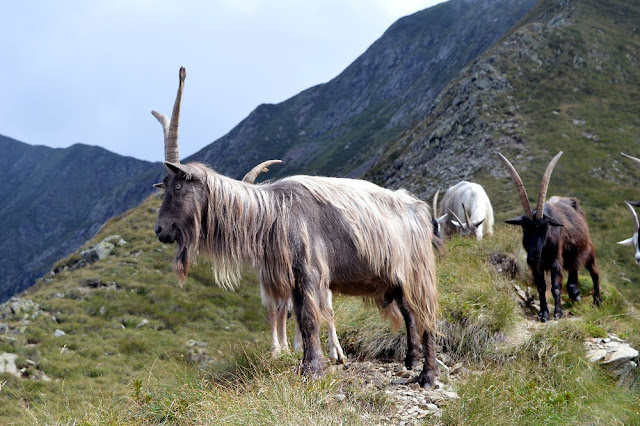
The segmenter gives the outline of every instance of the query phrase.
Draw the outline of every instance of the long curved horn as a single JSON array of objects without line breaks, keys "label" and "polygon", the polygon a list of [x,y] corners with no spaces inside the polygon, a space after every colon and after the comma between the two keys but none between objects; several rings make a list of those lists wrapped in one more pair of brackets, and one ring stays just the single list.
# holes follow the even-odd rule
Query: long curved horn
[{"label": "long curved horn", "polygon": [[152,115],[160,122],[163,128],[164,135],[165,161],[177,164],[179,163],[178,140],[178,130],[180,110],[181,100],[184,87],[184,81],[186,77],[186,71],[184,67],[181,67],[179,73],[179,85],[171,117],[171,119],[156,111],[152,111]]},{"label": "long curved horn", "polygon": [[635,228],[636,232],[640,227],[640,224],[635,210],[630,202],[626,201],[624,201],[629,210],[631,211],[633,218]]},{"label": "long curved horn", "polygon": [[438,189],[435,194],[433,198],[432,208],[433,208],[432,216],[435,217],[437,216],[437,204],[439,193],[439,189]]},{"label": "long curved horn", "polygon": [[551,174],[557,162],[564,152],[560,151],[551,161],[547,167],[541,181],[539,193],[537,203],[537,209],[536,214],[537,218],[542,218],[545,201]]},{"label": "long curved horn", "polygon": [[464,225],[464,222],[460,220],[460,219],[450,208],[449,210],[450,214],[454,217],[457,222],[462,226]]},{"label": "long curved horn", "polygon": [[621,156],[622,155],[627,158],[637,163],[638,164],[640,164],[640,159],[631,156],[621,152]]},{"label": "long curved horn", "polygon": [[525,216],[529,219],[533,219],[533,217],[530,205],[527,194],[521,179],[513,166],[502,154],[498,152],[497,154],[509,172],[515,184],[517,190],[524,210]]},{"label": "long curved horn", "polygon": [[466,223],[468,227],[471,227],[471,222],[469,214],[466,209],[464,205],[464,203],[462,203],[462,206],[465,217]]},{"label": "long curved horn", "polygon": [[242,181],[249,183],[254,183],[258,175],[263,172],[268,172],[268,167],[274,164],[279,164],[283,162],[280,160],[269,160],[259,164],[252,169],[243,177]]}]

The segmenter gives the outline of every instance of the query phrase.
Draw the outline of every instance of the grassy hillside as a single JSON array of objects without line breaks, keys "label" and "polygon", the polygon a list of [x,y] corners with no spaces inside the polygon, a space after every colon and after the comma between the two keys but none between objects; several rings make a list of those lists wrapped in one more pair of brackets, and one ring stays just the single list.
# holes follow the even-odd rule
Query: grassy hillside
[{"label": "grassy hillside", "polygon": [[536,196],[541,176],[549,160],[560,150],[565,151],[551,178],[549,195],[573,196],[579,198],[588,217],[600,262],[610,268],[613,282],[633,301],[640,303],[640,270],[632,261],[632,249],[614,244],[632,235],[634,225],[622,200],[639,198],[640,168],[621,156],[620,151],[640,156],[640,33],[637,28],[640,17],[640,1],[604,0],[561,1],[543,0],[536,5],[529,15],[476,60],[442,91],[431,114],[386,149],[379,162],[366,176],[384,186],[408,188],[428,200],[438,188],[443,189],[464,179],[476,181],[485,187],[501,221],[522,213],[514,186],[494,152],[500,151],[510,159],[519,171],[530,196]]},{"label": "grassy hillside", "polygon": [[[273,360],[268,357],[269,337],[265,310],[260,304],[256,277],[249,271],[235,292],[221,291],[212,280],[207,264],[194,268],[183,287],[179,287],[171,270],[172,247],[157,243],[152,229],[160,200],[154,195],[141,206],[109,222],[86,247],[116,233],[127,242],[104,259],[86,267],[48,277],[20,297],[38,305],[15,313],[2,312],[5,332],[0,335],[0,351],[18,354],[17,366],[24,369],[23,378],[2,374],[0,422],[4,424],[223,424],[319,424],[369,424],[392,413],[395,405],[383,388],[373,388],[360,377],[338,371],[312,383],[296,375],[299,354]],[[441,355],[463,363],[469,373],[458,379],[440,377],[458,389],[461,398],[443,407],[442,420],[445,424],[514,423],[524,418],[526,424],[545,419],[564,423],[627,424],[640,421],[640,393],[619,387],[601,368],[589,365],[584,357],[583,338],[614,332],[640,348],[640,318],[612,286],[608,270],[603,273],[604,305],[598,310],[589,305],[590,280],[584,275],[579,276],[585,302],[573,305],[566,299],[565,308],[572,318],[549,323],[516,343],[508,343],[534,313],[520,309],[511,290],[513,280],[524,286],[528,275],[522,264],[513,271],[515,278],[499,273],[490,263],[496,252],[522,260],[518,231],[499,225],[495,237],[479,241],[455,238],[448,243],[449,253],[437,261],[442,319]],[[335,303],[338,333],[351,361],[379,357],[402,358],[405,332],[392,330],[376,311],[355,298],[337,297]],[[57,266],[71,265],[79,256],[72,255]],[[56,329],[66,334],[55,337]]]}]

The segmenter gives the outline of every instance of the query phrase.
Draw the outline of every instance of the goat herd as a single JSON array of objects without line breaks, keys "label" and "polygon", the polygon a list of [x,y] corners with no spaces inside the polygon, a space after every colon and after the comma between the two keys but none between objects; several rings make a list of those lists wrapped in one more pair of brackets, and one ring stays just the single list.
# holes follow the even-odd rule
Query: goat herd
[{"label": "goat herd", "polygon": [[[178,126],[180,106],[186,72],[181,67],[178,90],[171,118],[153,111],[164,131],[166,177],[156,186],[165,190],[155,227],[157,238],[164,243],[178,243],[173,266],[179,279],[185,280],[190,265],[201,254],[213,262],[213,273],[220,286],[230,289],[239,281],[241,264],[250,264],[258,270],[262,299],[268,308],[273,354],[288,350],[286,331],[287,310],[292,302],[296,323],[295,347],[304,353],[299,372],[315,377],[323,374],[324,362],[319,336],[319,322],[326,319],[329,331],[329,357],[342,364],[345,358],[337,338],[333,319],[332,292],[364,297],[376,303],[382,314],[396,324],[404,322],[407,332],[406,366],[413,369],[424,356],[424,365],[416,380],[423,387],[433,386],[438,373],[435,344],[438,304],[435,271],[434,247],[440,247],[443,237],[456,232],[481,238],[493,234],[493,210],[484,189],[476,183],[461,182],[447,190],[442,200],[440,216],[436,218],[438,192],[433,199],[433,220],[429,206],[404,190],[393,191],[362,180],[309,176],[294,176],[271,182],[254,184],[256,177],[277,159],[259,164],[240,181],[223,176],[200,163],[180,164],[178,152]],[[522,227],[527,260],[540,296],[540,321],[550,318],[545,296],[545,271],[550,271],[556,318],[563,316],[560,298],[564,270],[569,271],[567,287],[570,299],[579,300],[576,271],[583,265],[590,272],[594,287],[594,303],[600,304],[599,274],[584,212],[575,198],[546,197],[550,177],[561,151],[549,164],[542,178],[536,208],[532,210],[525,190],[517,171],[503,155],[498,155],[514,180],[525,214],[506,222]],[[638,246],[638,219],[630,204],[626,203],[633,214],[636,231],[633,237],[620,243],[636,245],[636,261],[640,261]]]}]

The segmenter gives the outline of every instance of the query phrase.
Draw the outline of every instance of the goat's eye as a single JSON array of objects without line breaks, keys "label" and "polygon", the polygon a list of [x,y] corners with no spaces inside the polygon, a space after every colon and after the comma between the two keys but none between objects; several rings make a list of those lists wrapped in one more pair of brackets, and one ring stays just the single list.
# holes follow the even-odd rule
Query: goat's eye
[{"label": "goat's eye", "polygon": [[175,186],[176,191],[177,190],[181,189],[182,185],[181,183],[177,183]]}]

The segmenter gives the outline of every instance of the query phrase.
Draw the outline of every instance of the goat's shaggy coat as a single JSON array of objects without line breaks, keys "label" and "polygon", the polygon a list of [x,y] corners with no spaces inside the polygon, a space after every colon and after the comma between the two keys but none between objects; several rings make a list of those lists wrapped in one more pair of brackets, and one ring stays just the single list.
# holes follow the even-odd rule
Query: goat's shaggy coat
[{"label": "goat's shaggy coat", "polygon": [[419,336],[424,336],[426,363],[419,379],[422,385],[431,384],[437,374],[434,340],[438,307],[432,240],[431,218],[428,205],[402,190],[391,191],[362,180],[303,176],[290,177],[272,183],[253,185],[227,178],[198,163],[182,164],[165,163],[171,171],[165,179],[165,199],[159,213],[155,231],[162,242],[179,242],[174,267],[179,277],[184,278],[197,253],[204,254],[213,262],[216,281],[224,288],[232,288],[238,281],[241,264],[248,263],[257,267],[266,293],[273,300],[285,300],[293,293],[294,306],[304,342],[303,370],[314,375],[322,371],[317,322],[326,308],[326,290],[371,298],[382,308],[395,301],[399,309],[385,309],[395,322],[404,319],[408,332],[408,364],[414,362]]},{"label": "goat's shaggy coat", "polygon": [[[474,234],[478,240],[482,239],[484,235],[493,235],[494,218],[493,210],[489,199],[484,189],[481,185],[472,182],[462,181],[447,190],[441,202],[440,214],[445,215],[451,212],[446,220],[444,227],[444,236],[450,236],[456,233],[464,235]],[[457,226],[453,223],[456,218],[465,221]]]},{"label": "goat's shaggy coat", "polygon": [[[303,342],[301,372],[317,376],[323,371],[318,329],[319,317],[328,312],[327,297],[329,290],[372,298],[397,323],[402,316],[407,330],[407,366],[412,368],[419,354],[420,338],[425,361],[417,382],[423,386],[434,384],[438,371],[435,356],[436,319],[438,310],[431,222],[428,205],[403,191],[390,191],[365,181],[345,179],[298,176],[267,184],[255,185],[223,177],[199,163],[181,165],[179,161],[177,137],[180,107],[186,72],[182,67],[179,73],[180,80],[171,119],[158,112],[151,112],[163,126],[167,174],[163,182],[155,185],[166,190],[154,229],[159,240],[165,243],[179,242],[174,264],[177,275],[183,280],[198,252],[207,255],[214,264],[214,274],[221,287],[232,288],[239,279],[241,263],[249,263],[258,268],[263,289],[268,299],[275,301],[287,300],[291,295]],[[260,167],[247,174],[250,178]]]}]

